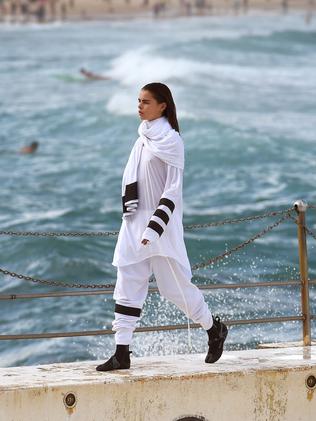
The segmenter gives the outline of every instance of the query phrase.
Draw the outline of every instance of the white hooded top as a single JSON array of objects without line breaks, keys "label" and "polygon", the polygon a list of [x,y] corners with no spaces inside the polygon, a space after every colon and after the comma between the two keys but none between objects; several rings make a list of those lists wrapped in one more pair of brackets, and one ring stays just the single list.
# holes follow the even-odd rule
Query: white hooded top
[{"label": "white hooded top", "polygon": [[[139,128],[139,137],[135,143],[124,172],[122,187],[122,195],[124,195],[125,187],[127,183],[137,184],[137,200],[132,200],[133,204],[129,212],[124,212],[112,263],[115,266],[123,266],[139,262],[149,257],[156,255],[174,258],[186,269],[187,275],[191,278],[192,274],[183,236],[183,226],[182,222],[183,210],[182,198],[184,155],[184,148],[183,141],[178,132],[172,129],[168,121],[164,116],[155,120],[142,122]],[[150,240],[146,245],[141,244],[142,239]]]}]

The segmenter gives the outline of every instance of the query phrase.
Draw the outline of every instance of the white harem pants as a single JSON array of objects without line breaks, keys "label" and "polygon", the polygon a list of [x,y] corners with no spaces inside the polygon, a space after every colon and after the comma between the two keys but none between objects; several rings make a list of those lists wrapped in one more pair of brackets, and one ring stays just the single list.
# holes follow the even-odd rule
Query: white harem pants
[{"label": "white harem pants", "polygon": [[213,323],[212,315],[205,301],[202,293],[191,281],[184,269],[175,259],[162,256],[152,256],[140,262],[131,265],[121,266],[117,267],[117,280],[113,297],[116,301],[115,310],[115,320],[112,322],[115,333],[115,341],[117,345],[130,345],[133,332],[140,317],[142,307],[148,292],[149,279],[153,273],[155,276],[158,288],[161,295],[176,305],[191,319],[196,323],[200,323],[205,330],[209,329]]}]

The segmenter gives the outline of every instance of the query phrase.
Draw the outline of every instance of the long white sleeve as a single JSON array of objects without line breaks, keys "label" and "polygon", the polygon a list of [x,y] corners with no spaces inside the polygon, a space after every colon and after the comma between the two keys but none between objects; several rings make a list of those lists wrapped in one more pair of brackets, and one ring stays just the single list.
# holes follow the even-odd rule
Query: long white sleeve
[{"label": "long white sleeve", "polygon": [[148,224],[142,236],[142,240],[147,239],[152,243],[162,236],[171,218],[176,207],[181,202],[182,192],[183,170],[173,166],[167,165],[167,172],[165,186],[157,207]]}]

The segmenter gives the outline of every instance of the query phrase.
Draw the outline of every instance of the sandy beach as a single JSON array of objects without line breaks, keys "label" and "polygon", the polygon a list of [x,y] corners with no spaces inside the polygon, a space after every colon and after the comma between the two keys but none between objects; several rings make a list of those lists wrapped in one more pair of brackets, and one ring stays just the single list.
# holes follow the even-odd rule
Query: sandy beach
[{"label": "sandy beach", "polygon": [[[232,14],[245,13],[252,10],[260,10],[285,12],[291,9],[306,9],[310,2],[305,0],[296,1],[268,0],[206,0],[201,2],[194,0],[189,1],[173,0],[168,0],[160,3],[165,5],[165,10],[163,7],[159,16],[178,16],[192,14],[192,15],[227,14]],[[81,11],[87,10],[87,15],[96,16],[108,13],[112,14],[127,15],[155,15],[155,5],[160,4],[155,0],[148,1],[140,0],[112,0],[104,2],[96,0],[89,1],[85,0],[77,0],[77,4],[76,8],[78,17]],[[104,3],[109,3],[106,7]],[[144,3],[149,3],[145,7]]]},{"label": "sandy beach", "polygon": [[0,3],[0,15],[3,20],[13,21],[24,20],[38,20],[43,22],[54,20],[94,20],[142,17],[156,18],[173,17],[193,15],[208,15],[212,14],[216,15],[231,14],[236,15],[256,11],[274,11],[278,13],[286,13],[292,10],[302,10],[312,12],[315,8],[315,0],[166,0],[162,1],[154,0],[37,0],[2,0]]}]

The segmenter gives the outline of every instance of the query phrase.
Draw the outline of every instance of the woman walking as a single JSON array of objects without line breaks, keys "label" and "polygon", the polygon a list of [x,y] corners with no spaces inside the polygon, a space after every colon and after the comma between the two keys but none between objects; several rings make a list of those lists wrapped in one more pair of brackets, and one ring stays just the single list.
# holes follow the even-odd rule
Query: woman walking
[{"label": "woman walking", "polygon": [[227,328],[218,317],[213,317],[200,290],[191,282],[192,274],[183,237],[182,212],[182,190],[184,163],[184,147],[182,138],[180,137],[175,105],[169,88],[161,83],[149,83],[141,89],[138,101],[139,116],[142,121],[138,130],[139,136],[132,150],[123,174],[122,189],[123,219],[116,246],[112,264],[117,267],[117,280],[113,297],[115,301],[115,316],[112,327],[115,332],[116,351],[105,363],[96,367],[96,371],[106,371],[130,368],[130,354],[129,347],[136,324],[140,317],[142,307],[147,295],[149,278],[154,273],[160,294],[178,306],[186,315],[205,329],[208,335],[208,352],[204,362],[213,363],[222,355],[224,342],[227,335]]}]

